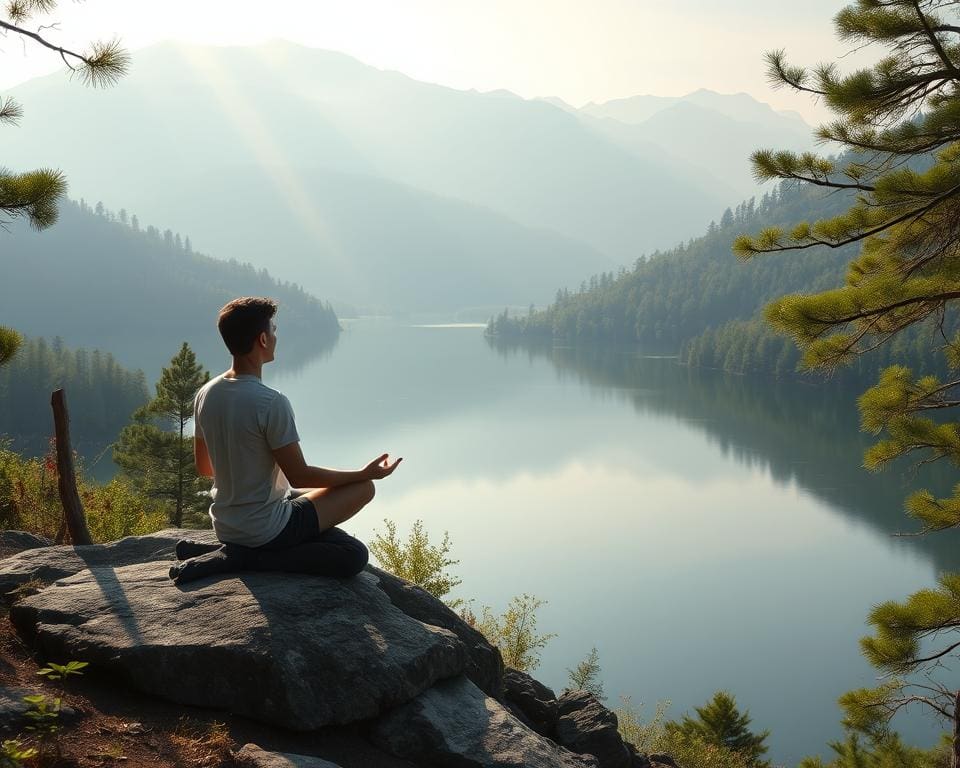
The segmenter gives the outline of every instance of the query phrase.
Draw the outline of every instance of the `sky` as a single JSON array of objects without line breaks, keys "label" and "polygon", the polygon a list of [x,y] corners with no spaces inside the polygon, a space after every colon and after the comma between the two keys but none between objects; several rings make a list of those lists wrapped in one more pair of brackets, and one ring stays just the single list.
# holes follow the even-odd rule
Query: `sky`
[{"label": "sky", "polygon": [[[722,93],[746,92],[778,109],[796,110],[811,124],[830,118],[829,111],[806,96],[770,88],[761,57],[768,49],[784,48],[794,63],[811,64],[837,58],[849,49],[833,36],[832,16],[847,3],[830,0],[673,0],[459,0],[273,0],[267,4],[236,0],[60,0],[59,8],[31,24],[56,22],[58,26],[43,33],[61,46],[83,48],[90,40],[120,38],[134,56],[137,49],[168,39],[220,45],[243,45],[277,39],[343,52],[377,68],[397,70],[416,79],[462,89],[507,89],[524,97],[557,96],[575,106],[640,94],[680,96],[702,87]],[[0,39],[0,90],[61,68],[57,55],[8,36]]]}]

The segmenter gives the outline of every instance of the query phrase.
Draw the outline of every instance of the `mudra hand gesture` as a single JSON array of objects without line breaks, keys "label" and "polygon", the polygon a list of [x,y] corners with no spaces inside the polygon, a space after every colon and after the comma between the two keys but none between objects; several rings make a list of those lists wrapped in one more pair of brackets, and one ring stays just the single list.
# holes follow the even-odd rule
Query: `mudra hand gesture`
[{"label": "mudra hand gesture", "polygon": [[389,454],[384,454],[370,462],[365,466],[363,472],[365,477],[369,479],[377,480],[390,476],[402,460],[402,456],[391,463],[389,460]]}]

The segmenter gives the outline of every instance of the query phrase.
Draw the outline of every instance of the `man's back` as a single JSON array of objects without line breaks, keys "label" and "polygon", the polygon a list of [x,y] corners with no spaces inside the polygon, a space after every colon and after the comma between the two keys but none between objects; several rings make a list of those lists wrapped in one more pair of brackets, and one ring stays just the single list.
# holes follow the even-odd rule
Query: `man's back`
[{"label": "man's back", "polygon": [[290,517],[290,503],[285,498],[290,488],[271,451],[299,440],[291,406],[284,395],[266,386],[254,375],[238,375],[232,378],[222,375],[213,379],[201,388],[196,397],[195,422],[207,448],[214,471],[213,503],[210,512],[217,535],[221,541],[250,546],[259,546],[270,541],[283,529]]}]

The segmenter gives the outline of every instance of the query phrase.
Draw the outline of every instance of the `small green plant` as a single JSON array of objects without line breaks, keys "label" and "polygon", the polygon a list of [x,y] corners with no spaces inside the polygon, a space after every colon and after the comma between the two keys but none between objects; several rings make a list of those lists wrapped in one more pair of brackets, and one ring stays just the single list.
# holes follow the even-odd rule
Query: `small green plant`
[{"label": "small green plant", "polygon": [[70,661],[66,665],[62,665],[51,662],[45,667],[38,670],[37,674],[43,676],[52,681],[66,680],[70,676],[84,674],[80,671],[88,666],[89,662],[75,661]]},{"label": "small green plant", "polygon": [[22,741],[15,739],[10,740],[5,740],[0,743],[0,768],[22,768],[23,761],[28,760],[35,757],[39,754],[36,748],[23,745]]},{"label": "small green plant", "polygon": [[24,714],[31,723],[24,728],[38,739],[37,757],[39,765],[44,765],[51,753],[58,759],[60,755],[60,748],[57,738],[60,728],[60,717],[63,700],[59,697],[50,697],[40,694],[23,697],[23,701],[30,705],[30,709]]},{"label": "small green plant", "polygon": [[490,607],[485,606],[477,627],[490,643],[498,647],[506,665],[521,671],[530,672],[540,664],[540,652],[556,634],[538,635],[536,611],[547,602],[526,594],[513,598],[506,611],[501,616],[496,616]]},{"label": "small green plant", "polygon": [[[415,520],[405,543],[398,537],[396,524],[385,518],[386,534],[377,531],[369,545],[370,552],[385,570],[423,588],[441,600],[462,581],[445,572],[449,566],[457,565],[459,561],[448,557],[452,545],[448,533],[444,533],[442,542],[438,545],[432,544],[421,520]],[[464,605],[463,599],[443,600],[452,609],[457,610]]]},{"label": "small green plant", "polygon": [[59,697],[49,697],[42,694],[23,696],[23,701],[30,705],[30,709],[24,714],[31,722],[26,726],[26,730],[42,735],[55,733],[59,728],[59,718],[63,700]]}]

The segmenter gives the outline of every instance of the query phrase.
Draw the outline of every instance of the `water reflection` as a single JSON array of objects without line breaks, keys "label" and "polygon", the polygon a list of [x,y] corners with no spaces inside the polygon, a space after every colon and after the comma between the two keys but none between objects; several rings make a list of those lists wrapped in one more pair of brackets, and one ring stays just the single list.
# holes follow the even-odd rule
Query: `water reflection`
[{"label": "water reflection", "polygon": [[[874,437],[860,431],[856,399],[861,391],[813,378],[807,383],[759,377],[732,376],[721,372],[691,369],[668,357],[648,356],[629,348],[521,346],[487,338],[487,344],[505,359],[550,360],[560,380],[574,379],[601,396],[628,400],[638,413],[669,415],[700,430],[723,454],[745,467],[768,471],[776,483],[796,487],[829,504],[832,508],[884,534],[917,530],[917,524],[904,515],[903,500],[911,491],[923,486],[940,495],[949,495],[957,474],[943,462],[917,470],[905,461],[874,474],[862,467],[862,456]],[[911,539],[911,544],[932,557],[938,570],[956,569],[960,563],[955,530]]]}]

